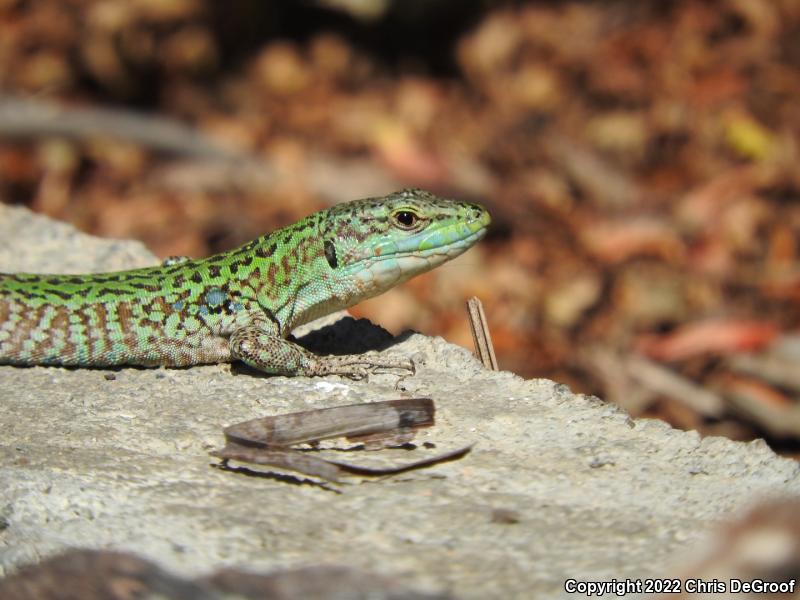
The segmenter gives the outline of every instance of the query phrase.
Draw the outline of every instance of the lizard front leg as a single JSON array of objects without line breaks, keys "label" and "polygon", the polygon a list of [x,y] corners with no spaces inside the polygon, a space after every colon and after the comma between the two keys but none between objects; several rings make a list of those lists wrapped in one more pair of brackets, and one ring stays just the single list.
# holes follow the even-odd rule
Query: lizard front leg
[{"label": "lizard front leg", "polygon": [[259,319],[236,330],[231,334],[229,343],[232,358],[237,359],[254,368],[272,374],[308,376],[338,375],[358,380],[366,378],[369,374],[388,369],[400,369],[414,372],[414,363],[383,361],[364,355],[342,355],[318,356],[302,347],[281,337],[268,321]]}]

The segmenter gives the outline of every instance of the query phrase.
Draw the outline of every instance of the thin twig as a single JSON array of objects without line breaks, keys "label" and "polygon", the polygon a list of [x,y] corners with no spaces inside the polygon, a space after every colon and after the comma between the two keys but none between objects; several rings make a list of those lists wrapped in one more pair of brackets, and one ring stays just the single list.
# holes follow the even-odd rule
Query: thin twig
[{"label": "thin twig", "polygon": [[476,355],[485,367],[490,370],[497,371],[498,367],[497,361],[488,325],[483,307],[481,301],[476,297],[472,297],[467,302],[467,307],[472,334],[475,347]]},{"label": "thin twig", "polygon": [[672,398],[686,405],[705,416],[717,417],[721,415],[725,408],[725,403],[721,397],[713,392],[698,385],[670,369],[641,356],[631,356],[626,361],[626,367],[629,376],[644,386],[659,393]]},{"label": "thin twig", "polygon": [[102,136],[122,139],[160,151],[193,157],[231,161],[242,160],[246,156],[242,153],[222,147],[194,128],[172,119],[125,110],[94,107],[72,107],[32,99],[0,96],[0,138],[15,139],[28,139],[44,137],[63,137],[71,139],[84,139]]}]

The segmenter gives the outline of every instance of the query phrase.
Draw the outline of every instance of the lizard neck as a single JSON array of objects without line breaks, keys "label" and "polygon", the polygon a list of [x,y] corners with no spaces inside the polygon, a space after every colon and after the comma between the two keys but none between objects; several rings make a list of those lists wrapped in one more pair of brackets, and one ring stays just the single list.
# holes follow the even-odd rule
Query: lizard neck
[{"label": "lizard neck", "polygon": [[253,287],[259,305],[277,322],[283,335],[287,335],[296,327],[329,313],[351,306],[361,300],[352,293],[345,281],[338,278],[326,255],[325,240],[321,237],[319,223],[324,210],[293,225],[276,231],[257,240],[257,245],[248,251],[254,255],[253,268],[250,273],[248,285]]},{"label": "lizard neck", "polygon": [[[252,293],[260,306],[278,324],[282,335],[288,335],[294,328],[325,315],[352,306],[365,299],[377,295],[391,286],[379,281],[366,281],[355,273],[351,273],[338,262],[327,221],[328,211],[322,211],[294,224],[261,237],[230,253],[228,269],[234,263],[247,263],[240,282],[246,294]],[[348,231],[338,231],[338,235],[361,236],[358,241],[363,244],[369,235],[353,227]]]}]

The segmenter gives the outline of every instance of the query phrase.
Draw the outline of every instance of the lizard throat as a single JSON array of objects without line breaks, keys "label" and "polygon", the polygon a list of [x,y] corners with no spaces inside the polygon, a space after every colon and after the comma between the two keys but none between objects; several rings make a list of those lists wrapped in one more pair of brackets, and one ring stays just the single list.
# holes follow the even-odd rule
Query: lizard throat
[{"label": "lizard throat", "polygon": [[352,296],[348,300],[348,306],[379,294],[417,275],[428,271],[458,256],[466,251],[485,235],[487,227],[482,227],[454,242],[428,248],[397,252],[370,256],[348,266],[346,276],[350,283]]}]

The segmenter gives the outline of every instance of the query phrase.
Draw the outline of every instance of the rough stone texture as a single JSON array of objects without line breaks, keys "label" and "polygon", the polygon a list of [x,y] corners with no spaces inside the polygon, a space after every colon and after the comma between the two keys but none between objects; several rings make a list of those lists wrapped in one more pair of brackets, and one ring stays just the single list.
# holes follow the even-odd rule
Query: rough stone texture
[{"label": "rough stone texture", "polygon": [[0,204],[0,272],[71,273],[112,271],[149,266],[158,261],[140,242],[101,239],[81,233],[68,224],[57,222],[23,208]]},{"label": "rough stone texture", "polygon": [[[485,372],[466,350],[414,333],[384,352],[414,358],[419,372],[395,386],[397,377],[377,376],[366,382],[329,379],[266,377],[224,365],[169,370],[128,368],[117,370],[0,367],[0,573],[76,546],[133,551],[181,575],[196,576],[228,565],[253,571],[322,564],[344,565],[402,578],[416,589],[451,592],[462,598],[562,597],[564,579],[599,580],[664,576],[672,563],[724,519],[766,496],[800,492],[800,471],[793,461],[779,458],[761,442],[745,444],[678,431],[659,421],[636,420],[597,399],[574,395],[565,387],[546,380],[524,380],[507,372]],[[404,396],[431,396],[437,404],[437,425],[419,435],[416,442],[434,442],[437,448],[345,454],[348,462],[405,461],[474,441],[476,448],[462,460],[379,480],[352,478],[348,484],[326,488],[291,475],[247,476],[215,469],[207,451],[222,445],[221,427],[253,417]],[[97,240],[19,209],[0,206],[0,270],[90,271],[141,265],[155,260],[138,244]],[[346,319],[330,330],[333,337],[344,338],[356,327]]]}]

